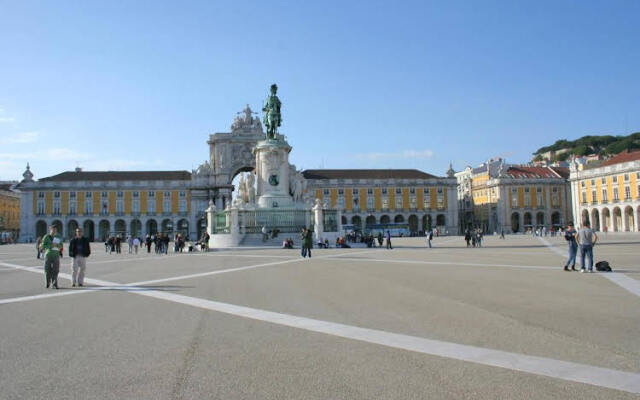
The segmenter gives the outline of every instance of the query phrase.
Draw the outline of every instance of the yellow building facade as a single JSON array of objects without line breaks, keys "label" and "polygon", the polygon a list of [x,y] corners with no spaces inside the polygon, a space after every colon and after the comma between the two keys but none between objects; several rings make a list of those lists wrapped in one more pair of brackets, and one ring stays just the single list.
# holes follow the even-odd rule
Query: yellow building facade
[{"label": "yellow building facade", "polygon": [[20,226],[20,218],[21,194],[13,189],[15,183],[0,183],[0,242],[4,243],[9,241],[14,242],[18,237]]},{"label": "yellow building facade", "polygon": [[361,169],[344,170],[305,170],[303,174],[312,197],[318,199],[330,209],[338,209],[341,213],[341,223],[346,230],[367,231],[403,226],[414,235],[437,227],[441,233],[457,234],[456,178],[439,177],[416,170],[369,170]]},{"label": "yellow building facade", "polygon": [[607,232],[630,231],[639,232],[640,208],[640,151],[625,151],[607,160],[586,164],[582,164],[577,161],[572,162],[570,177],[575,221],[582,223],[589,222],[592,228],[599,231]]},{"label": "yellow building facade", "polygon": [[571,217],[570,193],[567,168],[537,167],[505,164],[502,160],[488,161],[477,168],[469,168],[456,174],[458,182],[458,197],[460,213],[463,217],[460,230],[479,228],[486,232],[517,233],[539,228],[554,229],[562,227]]},{"label": "yellow building facade", "polygon": [[103,241],[110,235],[130,236],[143,236],[147,234],[164,233],[171,235],[179,232],[186,236],[199,237],[206,227],[203,208],[199,207],[197,211],[192,203],[191,174],[186,171],[122,171],[88,172],[78,170],[36,180],[29,179],[23,180],[19,186],[23,194],[22,203],[23,209],[21,224],[23,241],[29,241],[45,234],[49,225],[55,225],[60,233],[66,238],[73,237],[76,227],[81,227],[88,238]]}]

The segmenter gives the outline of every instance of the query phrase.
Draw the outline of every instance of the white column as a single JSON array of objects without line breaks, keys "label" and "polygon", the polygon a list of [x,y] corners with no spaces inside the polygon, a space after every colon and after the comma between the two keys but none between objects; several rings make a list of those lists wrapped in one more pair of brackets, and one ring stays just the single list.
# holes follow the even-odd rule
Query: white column
[{"label": "white column", "polygon": [[321,202],[317,201],[313,209],[315,220],[315,224],[314,231],[316,237],[316,241],[319,241],[323,239],[323,212]]},{"label": "white column", "polygon": [[207,224],[207,233],[212,237],[214,233],[214,228],[216,208],[216,207],[211,199],[209,206],[206,210]]}]

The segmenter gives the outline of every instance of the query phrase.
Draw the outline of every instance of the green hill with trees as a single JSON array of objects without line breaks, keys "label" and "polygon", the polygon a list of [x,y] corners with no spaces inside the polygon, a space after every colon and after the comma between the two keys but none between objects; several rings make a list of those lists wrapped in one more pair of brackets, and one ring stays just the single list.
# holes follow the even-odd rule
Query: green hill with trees
[{"label": "green hill with trees", "polygon": [[640,131],[626,136],[615,136],[609,135],[595,136],[588,135],[572,141],[564,139],[560,139],[550,146],[541,147],[534,154],[534,161],[539,161],[543,160],[542,154],[552,151],[556,152],[566,149],[566,151],[555,155],[551,161],[563,161],[569,158],[570,155],[583,156],[597,154],[597,155],[608,156],[616,154],[628,149],[636,149],[640,148]]}]

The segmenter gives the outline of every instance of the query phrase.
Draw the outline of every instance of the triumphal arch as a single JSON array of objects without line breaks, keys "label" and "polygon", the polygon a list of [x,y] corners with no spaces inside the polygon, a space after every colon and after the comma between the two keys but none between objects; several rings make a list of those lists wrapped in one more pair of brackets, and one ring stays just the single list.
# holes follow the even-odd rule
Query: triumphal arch
[{"label": "triumphal arch", "polygon": [[209,160],[202,164],[192,173],[192,201],[199,203],[198,209],[205,209],[211,199],[217,208],[221,210],[226,208],[231,202],[233,189],[232,180],[239,172],[254,171],[256,161],[252,151],[258,141],[263,140],[265,136],[260,119],[251,109],[248,104],[244,110],[236,115],[231,126],[231,132],[219,132],[210,135],[207,142],[209,146]]}]

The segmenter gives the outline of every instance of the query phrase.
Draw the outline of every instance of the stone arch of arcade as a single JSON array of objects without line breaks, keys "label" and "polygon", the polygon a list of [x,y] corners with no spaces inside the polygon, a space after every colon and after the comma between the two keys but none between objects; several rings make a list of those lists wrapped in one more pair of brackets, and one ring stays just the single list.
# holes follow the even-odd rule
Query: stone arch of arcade
[{"label": "stone arch of arcade", "polygon": [[591,207],[582,209],[580,215],[580,220],[575,222],[579,224],[587,220],[594,230],[604,232],[640,232],[640,225],[639,221],[640,215],[640,206],[636,206],[628,205],[615,205],[613,206],[607,206]]}]

